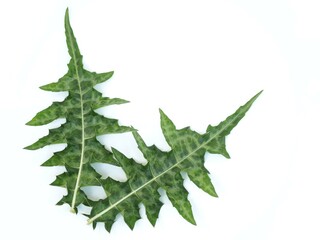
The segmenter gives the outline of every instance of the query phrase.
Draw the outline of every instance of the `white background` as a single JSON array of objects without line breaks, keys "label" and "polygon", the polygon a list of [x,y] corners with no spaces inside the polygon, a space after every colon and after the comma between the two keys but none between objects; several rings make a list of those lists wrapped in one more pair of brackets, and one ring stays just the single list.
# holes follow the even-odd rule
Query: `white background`
[{"label": "white background", "polygon": [[[98,239],[143,239],[188,239],[245,240],[320,239],[319,149],[320,63],[320,3],[316,0],[223,0],[183,0],[61,1],[12,0],[0,2],[0,63],[1,73],[0,116],[1,152],[0,183],[1,188],[0,209],[0,239]],[[128,99],[131,103],[104,109],[99,111],[107,116],[120,119],[121,124],[135,126],[149,144],[156,144],[163,149],[168,149],[160,130],[158,108],[163,109],[179,128],[189,126],[202,133],[208,124],[217,124],[257,92],[264,89],[263,93],[246,116],[227,139],[227,146],[232,160],[227,160],[220,156],[208,155],[205,164],[212,174],[212,180],[220,197],[216,200],[204,193],[187,180],[185,186],[189,191],[197,226],[191,225],[182,219],[166,198],[155,229],[144,217],[137,222],[135,229],[131,232],[120,216],[110,235],[100,227],[94,232],[83,217],[71,214],[67,206],[54,206],[65,191],[49,186],[60,169],[39,167],[58,147],[49,147],[36,151],[21,150],[47,133],[48,127],[59,126],[55,123],[41,127],[28,127],[24,125],[34,114],[48,106],[55,100],[62,100],[65,95],[41,91],[38,87],[55,81],[66,73],[69,59],[65,43],[63,19],[66,7],[70,8],[71,22],[88,70],[99,72],[114,70],[115,74],[111,81],[98,87],[107,96]],[[143,161],[130,134],[101,137],[107,148],[115,147],[131,157]]]}]

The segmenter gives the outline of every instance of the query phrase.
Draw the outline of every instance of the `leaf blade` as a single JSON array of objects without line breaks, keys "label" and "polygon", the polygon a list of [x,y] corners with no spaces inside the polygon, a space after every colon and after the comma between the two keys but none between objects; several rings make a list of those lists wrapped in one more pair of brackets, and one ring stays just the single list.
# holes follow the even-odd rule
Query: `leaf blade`
[{"label": "leaf blade", "polygon": [[[189,128],[178,130],[170,119],[160,109],[161,125],[165,137],[172,150],[168,152],[162,152],[154,146],[148,147],[137,132],[132,132],[140,150],[148,161],[147,166],[139,166],[144,169],[143,173],[149,173],[147,178],[137,171],[137,166],[131,162],[129,165],[128,159],[117,151],[113,150],[115,158],[117,158],[121,166],[124,168],[129,180],[126,186],[126,193],[119,198],[115,197],[112,204],[108,204],[108,207],[98,212],[95,207],[95,203],[92,204],[94,214],[91,214],[88,223],[96,224],[97,222],[102,221],[105,214],[116,209],[118,205],[125,201],[128,201],[138,193],[153,184],[164,189],[173,205],[177,209],[181,216],[191,223],[196,225],[192,212],[191,204],[188,200],[188,193],[183,186],[183,180],[180,175],[181,171],[185,171],[193,182],[200,188],[211,195],[217,198],[217,194],[204,166],[204,153],[209,152],[219,153],[228,157],[225,147],[225,138],[244,116],[261,93],[259,92],[245,104],[239,108],[216,127],[208,127],[207,132],[202,135],[194,132]],[[154,225],[156,220],[154,219],[149,221]],[[108,224],[108,229],[111,229],[112,225]],[[145,179],[143,182],[139,177]],[[201,178],[197,177],[200,173]]]},{"label": "leaf blade", "polygon": [[68,72],[56,82],[39,87],[43,90],[56,92],[65,91],[69,93],[67,98],[60,102],[54,102],[52,105],[38,113],[27,125],[36,126],[47,124],[59,118],[66,118],[66,123],[55,129],[50,129],[48,135],[41,138],[33,144],[29,145],[24,149],[35,150],[53,144],[65,143],[67,146],[64,150],[56,153],[48,160],[41,165],[46,166],[65,166],[66,173],[59,175],[53,184],[62,186],[67,188],[67,195],[63,197],[59,203],[66,203],[70,205],[73,212],[77,212],[77,206],[81,204],[88,204],[88,201],[80,187],[90,186],[99,184],[100,175],[92,168],[91,164],[97,162],[119,165],[112,156],[112,153],[102,146],[95,137],[100,135],[109,134],[120,133],[132,131],[132,128],[119,125],[117,120],[106,118],[93,111],[99,107],[125,103],[126,101],[121,99],[115,98],[102,97],[102,94],[94,88],[96,84],[109,80],[113,75],[113,71],[99,74],[85,70],[83,66],[81,53],[69,20],[69,10],[67,9],[65,13],[65,17],[64,21],[66,41],[69,54],[71,58],[68,64]]}]

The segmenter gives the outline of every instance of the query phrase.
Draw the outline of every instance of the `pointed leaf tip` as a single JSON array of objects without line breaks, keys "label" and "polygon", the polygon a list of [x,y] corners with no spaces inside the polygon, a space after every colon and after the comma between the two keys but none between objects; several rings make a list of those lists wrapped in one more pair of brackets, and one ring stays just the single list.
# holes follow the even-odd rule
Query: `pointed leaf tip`
[{"label": "pointed leaf tip", "polygon": [[247,109],[246,111],[250,110],[249,109],[258,97],[262,94],[263,90],[262,90],[255,95],[244,105],[242,106]]},{"label": "pointed leaf tip", "polygon": [[186,220],[192,224],[192,225],[197,226],[197,224],[193,216],[192,215],[192,219]]},{"label": "pointed leaf tip", "polygon": [[67,8],[65,15],[65,23],[64,21],[65,28],[66,40],[68,48],[69,54],[72,60],[70,63],[71,65],[70,64],[69,68],[76,72],[82,69],[83,68],[82,61],[82,56],[79,49],[78,45],[71,26],[69,18],[69,12]]},{"label": "pointed leaf tip", "polygon": [[262,90],[259,92],[250,99],[250,100],[248,101],[253,103],[263,92],[263,90]]},{"label": "pointed leaf tip", "polygon": [[69,13],[69,9],[67,8],[65,13],[64,24],[65,22],[65,27],[67,30],[67,26],[70,27],[72,26],[70,26]]},{"label": "pointed leaf tip", "polygon": [[161,109],[159,107],[159,111],[161,119],[164,118],[170,119],[169,118],[165,112]]},{"label": "pointed leaf tip", "polygon": [[54,85],[52,83],[50,84],[43,85],[39,87],[41,90],[47,91],[51,91],[51,90],[50,86]]},{"label": "pointed leaf tip", "polygon": [[65,17],[65,21],[69,21],[69,8],[66,8]]},{"label": "pointed leaf tip", "polygon": [[32,120],[28,121],[30,122],[25,123],[25,125],[30,126],[34,126],[32,124]]},{"label": "pointed leaf tip", "polygon": [[32,120],[28,121],[25,125],[30,126],[39,126],[43,124],[38,123],[40,122],[36,120],[38,119],[35,119],[35,116]]},{"label": "pointed leaf tip", "polygon": [[256,98],[262,94],[264,90],[262,90],[259,92],[255,95]]},{"label": "pointed leaf tip", "polygon": [[165,119],[169,119],[167,115],[165,114],[163,110],[159,108],[160,118],[161,120]]}]

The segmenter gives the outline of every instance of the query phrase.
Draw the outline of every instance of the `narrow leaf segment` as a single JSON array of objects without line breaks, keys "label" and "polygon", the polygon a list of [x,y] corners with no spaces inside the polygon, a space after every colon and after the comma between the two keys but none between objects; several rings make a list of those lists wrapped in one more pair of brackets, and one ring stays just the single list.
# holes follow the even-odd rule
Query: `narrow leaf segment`
[{"label": "narrow leaf segment", "polygon": [[160,110],[161,120],[161,127],[166,140],[170,146],[172,150],[168,152],[164,152],[160,150],[155,146],[147,146],[141,137],[137,132],[132,132],[140,150],[149,162],[144,166],[137,163],[132,159],[129,159],[124,155],[115,149],[113,149],[114,156],[126,173],[128,180],[127,182],[119,183],[109,178],[101,181],[103,187],[107,195],[107,199],[96,201],[90,201],[92,209],[88,223],[93,223],[94,228],[98,222],[103,222],[107,231],[110,231],[118,213],[122,214],[127,225],[132,229],[139,218],[140,220],[139,208],[139,204],[143,203],[145,207],[147,216],[151,224],[155,225],[162,205],[158,191],[159,188],[164,189],[168,197],[181,216],[191,223],[195,225],[195,220],[193,216],[191,205],[188,199],[188,192],[184,187],[181,172],[187,173],[191,181],[204,191],[217,198],[217,194],[212,184],[207,170],[204,165],[204,156],[206,152],[222,155],[229,158],[225,143],[225,138],[244,116],[251,106],[261,93],[261,91],[225,120],[216,126],[209,125],[205,134],[200,134],[188,128],[177,130],[172,121]]},{"label": "narrow leaf segment", "polygon": [[112,77],[113,72],[100,73],[90,72],[83,68],[82,57],[72,29],[69,20],[69,14],[67,9],[65,16],[65,30],[69,55],[71,57],[68,67],[68,72],[55,83],[51,83],[41,87],[42,90],[56,92],[67,91],[69,94],[63,102],[55,102],[50,106],[36,115],[27,125],[34,126],[45,125],[57,119],[65,118],[66,122],[58,128],[50,129],[49,134],[25,149],[34,150],[53,144],[65,143],[67,146],[63,151],[57,152],[48,160],[42,166],[65,166],[66,172],[58,176],[52,185],[66,188],[68,193],[60,200],[58,204],[68,203],[71,207],[71,211],[76,212],[78,205],[82,204],[89,205],[88,199],[80,188],[86,186],[100,186],[99,179],[102,177],[92,168],[91,163],[98,162],[119,165],[114,159],[111,152],[107,150],[100,144],[95,137],[106,134],[127,132],[133,130],[130,127],[120,126],[117,120],[106,118],[96,113],[96,109],[110,105],[126,103],[128,101],[117,98],[113,98],[103,97],[101,93],[94,89],[95,85],[106,81]]}]

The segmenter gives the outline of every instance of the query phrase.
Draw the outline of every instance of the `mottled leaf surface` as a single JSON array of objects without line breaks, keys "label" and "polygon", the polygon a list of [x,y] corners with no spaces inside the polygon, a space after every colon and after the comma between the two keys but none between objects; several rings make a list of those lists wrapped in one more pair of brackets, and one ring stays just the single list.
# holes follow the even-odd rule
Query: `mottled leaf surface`
[{"label": "mottled leaf surface", "polygon": [[[66,171],[57,176],[51,185],[65,188],[68,192],[58,203],[59,205],[67,203],[71,206],[72,211],[77,212],[78,206],[82,204],[90,207],[90,213],[84,215],[89,216],[89,221],[95,228],[98,222],[103,223],[107,231],[110,231],[119,214],[123,216],[124,221],[132,230],[141,216],[141,203],[145,208],[147,217],[152,225],[156,224],[163,203],[160,200],[159,188],[163,190],[174,207],[182,217],[192,224],[196,224],[188,197],[188,192],[184,185],[183,173],[187,174],[190,180],[201,189],[212,196],[218,197],[204,163],[206,153],[220,154],[227,158],[230,157],[226,149],[226,137],[245,115],[261,92],[256,95],[234,113],[216,126],[209,125],[205,133],[201,134],[188,128],[178,129],[165,113],[160,110],[161,128],[164,136],[171,149],[170,151],[162,151],[155,146],[147,146],[137,131],[132,128],[119,125],[117,120],[104,117],[94,111],[99,108],[128,102],[122,99],[105,97],[93,87],[112,78],[113,72],[97,73],[84,69],[81,54],[69,21],[68,9],[65,16],[65,30],[69,54],[71,58],[68,67],[68,72],[56,82],[41,87],[42,90],[56,92],[68,92],[68,96],[62,102],[55,102],[50,106],[37,114],[27,125],[34,126],[45,125],[57,119],[66,119],[65,123],[58,128],[50,129],[48,134],[26,148],[30,150],[35,150],[49,145],[62,143],[67,145],[65,149],[56,153],[41,165],[46,166],[64,166]],[[134,159],[130,159],[116,149],[109,151],[97,140],[97,136],[114,133],[123,133],[131,130],[139,149],[147,161],[146,165],[138,164]],[[116,165],[122,167],[127,177],[127,181],[119,182],[110,178],[105,179],[93,168],[92,163],[104,163]],[[107,198],[95,201],[86,195],[83,187],[99,186],[105,191]]]},{"label": "mottled leaf surface", "polygon": [[226,149],[225,138],[244,116],[254,102],[261,93],[260,92],[238,109],[238,110],[216,126],[209,125],[205,134],[200,134],[188,128],[181,129],[177,130],[174,124],[164,112],[160,110],[161,122],[161,127],[166,140],[172,149],[168,152],[163,152],[155,146],[147,146],[141,137],[137,132],[132,132],[140,150],[143,154],[148,163],[144,166],[127,157],[115,149],[113,149],[114,156],[126,173],[128,181],[120,183],[110,179],[101,180],[102,185],[107,195],[106,199],[94,202],[91,202],[92,210],[88,221],[95,227],[98,222],[104,222],[106,230],[110,231],[117,215],[122,214],[127,225],[132,229],[136,221],[140,219],[139,208],[141,202],[145,207],[147,216],[150,222],[155,226],[162,204],[158,190],[160,188],[164,190],[172,204],[177,210],[181,216],[191,223],[195,224],[191,205],[188,199],[188,193],[183,184],[182,172],[186,172],[191,181],[204,191],[217,198],[217,194],[204,165],[204,156],[206,152],[222,155],[229,159],[229,155]]},{"label": "mottled leaf surface", "polygon": [[51,83],[41,87],[42,90],[56,92],[67,91],[68,95],[64,101],[60,102],[55,102],[50,106],[36,115],[27,125],[34,126],[45,125],[57,119],[66,119],[66,122],[58,128],[48,130],[50,134],[46,135],[25,149],[34,150],[53,144],[65,143],[67,146],[64,150],[55,153],[50,159],[43,163],[43,166],[65,166],[66,171],[57,177],[51,185],[63,187],[67,189],[67,195],[62,198],[58,204],[68,203],[71,207],[72,211],[77,211],[77,206],[81,204],[89,205],[88,200],[80,187],[91,186],[101,186],[99,179],[102,177],[92,168],[91,164],[97,162],[118,165],[113,157],[111,152],[107,150],[98,141],[96,137],[101,135],[115,133],[121,133],[133,130],[124,126],[120,126],[117,120],[106,118],[95,112],[96,109],[110,105],[126,103],[128,101],[117,98],[113,98],[103,97],[101,93],[94,88],[95,85],[106,81],[112,77],[113,72],[100,73],[90,72],[84,69],[81,54],[69,21],[68,9],[65,15],[65,29],[68,51],[71,58],[68,67],[68,72],[55,83]]}]

